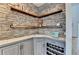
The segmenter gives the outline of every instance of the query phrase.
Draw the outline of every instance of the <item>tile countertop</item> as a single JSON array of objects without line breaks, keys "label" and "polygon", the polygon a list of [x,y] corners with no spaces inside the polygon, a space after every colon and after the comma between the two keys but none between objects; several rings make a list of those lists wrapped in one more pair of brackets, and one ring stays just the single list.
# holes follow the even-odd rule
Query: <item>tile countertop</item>
[{"label": "tile countertop", "polygon": [[12,44],[18,42],[24,41],[25,40],[30,39],[34,37],[34,38],[37,37],[43,37],[51,39],[57,40],[65,42],[65,38],[60,38],[62,37],[57,38],[47,35],[28,35],[30,36],[25,36],[17,38],[10,39],[0,40],[0,47],[1,47]]}]

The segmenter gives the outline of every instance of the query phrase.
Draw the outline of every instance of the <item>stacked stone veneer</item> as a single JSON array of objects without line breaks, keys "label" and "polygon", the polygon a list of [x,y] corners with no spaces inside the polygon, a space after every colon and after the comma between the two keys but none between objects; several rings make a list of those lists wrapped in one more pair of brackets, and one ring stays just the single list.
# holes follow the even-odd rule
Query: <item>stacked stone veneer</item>
[{"label": "stacked stone veneer", "polygon": [[[44,28],[30,29],[16,29],[10,28],[10,25],[13,24],[20,24],[24,23],[22,24],[27,23],[31,23],[36,20],[38,19],[33,17],[32,17],[18,12],[10,10],[10,6],[9,8],[8,4],[0,4],[0,39],[4,39],[18,37],[32,34],[45,34],[50,35],[51,32],[57,31],[61,33],[63,33],[63,28]],[[64,20],[65,22],[65,12],[61,12],[61,13],[56,14],[43,18],[43,22],[45,22],[43,24],[51,25],[52,26],[56,24],[58,22],[64,22],[65,24]],[[37,8],[39,13],[41,11],[40,8],[44,11],[45,12],[47,12],[42,9],[46,9],[45,8],[46,6],[43,8],[42,6],[39,8],[37,7],[36,6],[36,10],[35,7],[34,8],[36,11]],[[52,6],[51,3],[50,6]],[[32,7],[33,9],[33,6]]]},{"label": "stacked stone veneer", "polygon": [[0,3],[0,39],[4,38],[2,37],[7,37],[11,35],[12,34],[8,34],[11,33],[10,24],[11,22],[8,21],[7,16],[8,16],[10,11],[10,7],[6,4],[4,4]]}]

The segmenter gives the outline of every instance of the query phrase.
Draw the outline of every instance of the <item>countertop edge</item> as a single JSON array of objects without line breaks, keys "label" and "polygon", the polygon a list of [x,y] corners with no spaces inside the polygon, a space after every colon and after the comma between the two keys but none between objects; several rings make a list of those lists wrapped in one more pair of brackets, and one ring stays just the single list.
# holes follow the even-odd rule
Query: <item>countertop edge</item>
[{"label": "countertop edge", "polygon": [[30,36],[25,36],[17,38],[9,39],[5,40],[1,40],[0,43],[0,48],[7,45],[14,43],[20,42],[25,40],[37,37],[43,37],[52,39],[56,39],[56,40],[65,42],[65,37],[62,41],[61,38],[57,38],[47,35],[28,35]]}]

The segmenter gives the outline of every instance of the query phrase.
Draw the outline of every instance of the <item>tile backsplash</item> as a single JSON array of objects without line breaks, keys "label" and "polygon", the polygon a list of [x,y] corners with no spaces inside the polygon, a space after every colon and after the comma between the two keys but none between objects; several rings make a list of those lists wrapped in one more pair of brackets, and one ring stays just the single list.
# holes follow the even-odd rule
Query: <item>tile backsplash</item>
[{"label": "tile backsplash", "polygon": [[[10,28],[10,25],[13,24],[23,24],[21,23],[25,24],[23,23],[27,24],[25,23],[31,23],[36,20],[38,19],[33,17],[32,17],[18,12],[10,10],[9,6],[8,8],[5,8],[1,7],[1,4],[0,7],[0,16],[2,15],[3,11],[1,12],[2,9],[4,9],[4,12],[7,12],[3,14],[6,14],[4,16],[6,17],[0,17],[0,39],[2,37],[12,37],[10,38],[16,37],[28,35],[33,34],[43,34],[50,35],[51,32],[56,32],[63,33],[63,31],[64,33],[63,28],[43,28],[29,29],[16,29]],[[63,11],[63,12],[52,15],[42,18],[43,20],[43,25],[52,26],[56,25],[58,22],[64,23],[65,25],[65,11]],[[34,9],[32,10],[34,10],[39,9],[38,7],[36,7],[36,9],[35,8],[34,6]],[[5,7],[9,5],[6,4],[2,6],[4,6]],[[52,8],[50,7],[46,8],[48,9]],[[43,10],[45,13],[46,11],[45,9],[45,11]],[[50,6],[52,6],[51,3]],[[40,7],[41,8],[43,9],[44,8]],[[37,11],[39,12],[40,10]],[[33,9],[33,6],[32,7]],[[50,13],[50,10],[49,11]],[[64,27],[65,29],[65,26]]]}]

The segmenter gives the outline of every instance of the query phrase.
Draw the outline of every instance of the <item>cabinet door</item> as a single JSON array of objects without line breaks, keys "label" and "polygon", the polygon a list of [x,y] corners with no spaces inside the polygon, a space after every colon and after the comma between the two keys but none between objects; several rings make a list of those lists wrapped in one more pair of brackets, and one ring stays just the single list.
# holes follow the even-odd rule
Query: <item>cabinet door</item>
[{"label": "cabinet door", "polygon": [[19,55],[20,51],[19,53],[20,49],[19,51],[19,44],[14,44],[16,45],[11,45],[3,48],[3,55]]},{"label": "cabinet door", "polygon": [[2,49],[0,49],[0,55],[2,55]]},{"label": "cabinet door", "polygon": [[45,49],[46,51],[45,44],[45,40],[43,39],[38,38],[34,38],[34,54],[37,55],[45,55],[46,54]]},{"label": "cabinet door", "polygon": [[34,53],[33,43],[33,39],[30,39],[26,40],[26,41],[21,43],[21,54],[24,55],[33,55],[34,54],[33,51]]}]

